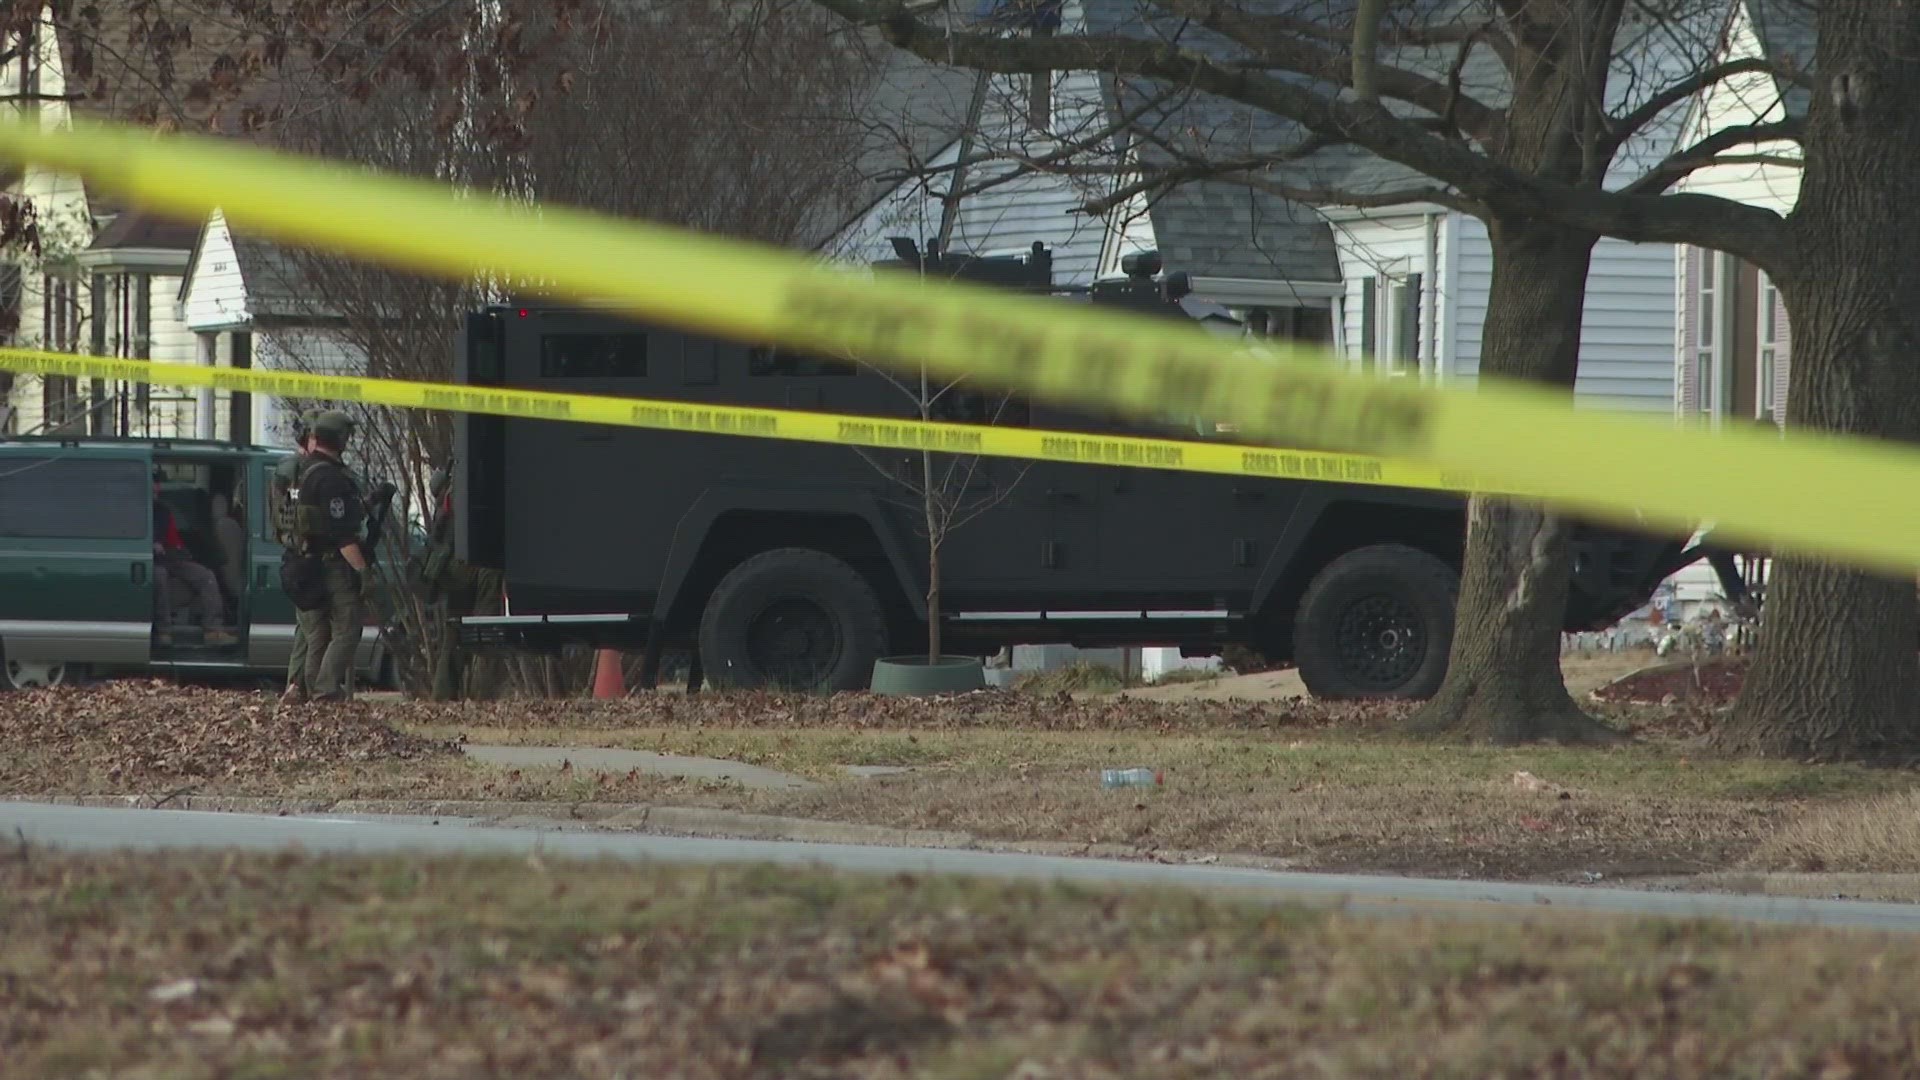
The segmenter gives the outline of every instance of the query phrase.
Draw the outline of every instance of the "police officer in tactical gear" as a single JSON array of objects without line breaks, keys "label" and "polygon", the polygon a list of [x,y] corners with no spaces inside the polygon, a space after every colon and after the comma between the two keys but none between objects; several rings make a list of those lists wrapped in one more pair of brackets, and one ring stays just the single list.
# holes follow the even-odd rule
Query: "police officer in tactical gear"
[{"label": "police officer in tactical gear", "polygon": [[310,453],[312,460],[300,480],[296,506],[296,529],[307,552],[318,560],[325,601],[297,615],[299,627],[307,636],[307,688],[316,700],[344,700],[350,697],[355,656],[362,634],[362,576],[370,571],[370,560],[359,536],[366,505],[358,483],[340,459],[353,432],[353,422],[345,413],[329,410],[314,418]]},{"label": "police officer in tactical gear", "polygon": [[[269,506],[275,538],[289,556],[297,557],[305,553],[296,525],[295,505],[301,477],[314,460],[311,454],[311,440],[316,411],[308,409],[298,417],[295,437],[297,452],[280,460],[270,480]],[[306,623],[296,620],[283,703],[296,703],[307,699],[309,687],[306,670],[309,644]]]}]

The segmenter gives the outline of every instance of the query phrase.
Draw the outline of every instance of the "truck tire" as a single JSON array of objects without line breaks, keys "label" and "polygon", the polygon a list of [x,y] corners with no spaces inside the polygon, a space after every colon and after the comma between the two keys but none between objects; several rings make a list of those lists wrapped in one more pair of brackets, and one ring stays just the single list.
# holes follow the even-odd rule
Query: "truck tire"
[{"label": "truck tire", "polygon": [[1453,569],[1428,553],[1403,545],[1385,544],[1356,549],[1334,560],[1313,579],[1295,612],[1295,655],[1302,679],[1312,696],[1327,699],[1399,698],[1424,700],[1438,691],[1448,665],[1459,579]]},{"label": "truck tire", "polygon": [[706,604],[699,631],[699,651],[706,677],[718,688],[833,691],[864,689],[870,682],[874,663],[887,640],[884,608],[866,579],[842,560],[814,549],[786,548],[761,553],[739,564],[719,582]]}]

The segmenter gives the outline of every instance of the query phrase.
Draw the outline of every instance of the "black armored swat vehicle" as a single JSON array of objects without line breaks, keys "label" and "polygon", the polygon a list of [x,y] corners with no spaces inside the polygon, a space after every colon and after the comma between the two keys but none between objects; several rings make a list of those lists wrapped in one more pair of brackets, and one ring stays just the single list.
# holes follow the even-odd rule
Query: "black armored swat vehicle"
[{"label": "black armored swat vehicle", "polygon": [[[461,636],[474,647],[547,650],[567,643],[691,651],[708,678],[723,687],[864,688],[876,657],[925,649],[928,564],[920,504],[902,487],[920,468],[918,453],[462,414],[456,442],[456,553],[469,562],[505,570],[507,615],[465,619]],[[1436,491],[1070,463],[980,458],[968,481],[1004,496],[948,536],[940,549],[944,652],[986,656],[1010,644],[1177,646],[1189,655],[1213,655],[1235,642],[1297,665],[1310,691],[1328,697],[1424,697],[1439,686],[1448,658],[1464,530],[1464,497]],[[465,384],[901,418],[915,417],[916,403],[889,377],[826,357],[639,324],[600,310],[530,304],[489,308],[468,316],[457,367]],[[904,269],[1187,320],[1184,275],[1162,275],[1151,253],[1131,258],[1126,275],[1076,292],[1055,288],[1047,250],[995,258],[922,254],[900,243]],[[1662,579],[1701,555],[1680,539],[1585,529],[1580,534],[1567,629],[1600,629],[1643,604]],[[1229,439],[1188,424],[1135,421],[968,390],[964,385],[940,397],[935,418],[1111,435]]]}]

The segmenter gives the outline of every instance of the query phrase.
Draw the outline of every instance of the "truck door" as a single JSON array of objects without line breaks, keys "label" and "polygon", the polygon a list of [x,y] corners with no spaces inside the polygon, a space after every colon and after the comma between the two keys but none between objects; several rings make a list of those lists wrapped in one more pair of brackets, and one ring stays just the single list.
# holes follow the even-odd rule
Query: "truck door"
[{"label": "truck door", "polygon": [[269,501],[269,481],[278,457],[260,456],[249,461],[246,529],[250,538],[249,549],[247,658],[250,667],[284,669],[289,659],[294,635],[294,607],[279,585],[279,568],[283,549],[273,531]]},{"label": "truck door", "polygon": [[142,666],[149,663],[154,612],[150,459],[145,447],[76,448],[51,445],[20,446],[0,456],[0,647],[8,664]]},{"label": "truck door", "polygon": [[[1005,467],[1026,470],[1020,485],[1014,489],[1012,504],[1031,516],[1019,550],[1027,552],[1026,563],[1020,568],[1023,579],[1039,589],[1050,610],[1065,604],[1072,608],[1096,602],[1103,585],[1102,561],[1104,548],[1111,539],[1102,536],[1103,514],[1100,467],[1062,462],[1027,463],[1006,459]],[[1031,426],[1045,429],[1085,427],[1085,419],[1042,404],[1033,405]]]},{"label": "truck door", "polygon": [[[1103,526],[1110,539],[1103,563],[1110,580],[1135,592],[1171,592],[1160,603],[1184,605],[1216,597],[1230,599],[1251,589],[1267,552],[1285,527],[1297,500],[1297,483],[1257,478],[1129,468],[1104,470],[1107,490]],[[1133,433],[1194,442],[1220,437],[1214,434],[1139,426]]]}]

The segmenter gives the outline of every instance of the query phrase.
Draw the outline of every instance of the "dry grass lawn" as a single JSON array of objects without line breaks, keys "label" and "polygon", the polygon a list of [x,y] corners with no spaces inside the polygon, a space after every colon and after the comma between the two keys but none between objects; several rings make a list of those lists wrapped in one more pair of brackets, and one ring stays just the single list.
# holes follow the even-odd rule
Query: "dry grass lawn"
[{"label": "dry grass lawn", "polygon": [[1910,992],[1920,941],[1856,933],[1606,920],[1544,913],[1527,919],[1446,923],[1252,907],[1181,894],[902,878],[853,878],[783,869],[662,869],[605,863],[232,856],[56,856],[34,850],[0,862],[0,1063],[14,1076],[807,1077],[1092,1077],[1748,1076],[1897,1077],[1920,1070],[1920,1008]]},{"label": "dry grass lawn", "polygon": [[[721,807],[912,829],[956,830],[998,840],[1130,845],[1146,851],[1224,852],[1280,858],[1300,867],[1579,880],[1693,872],[1744,865],[1752,850],[1812,805],[1907,786],[1907,775],[1853,767],[1741,761],[1690,761],[1683,750],[1657,743],[1605,751],[1414,746],[1359,734],[1322,732],[1288,740],[1228,733],[1210,737],[1034,732],[636,731],[531,728],[468,730],[473,741],[605,745],[731,758],[833,781],[814,792],[773,793],[645,778],[616,778],[599,791],[637,801]],[[1135,764],[1163,768],[1164,788],[1101,790],[1098,769]],[[912,765],[911,774],[863,780],[846,778],[839,764]],[[549,772],[508,774],[493,783],[555,783]],[[382,789],[397,798],[418,787],[398,774]],[[1514,782],[1521,771],[1547,782],[1547,790],[1530,790]],[[364,775],[356,790],[372,794]]]},{"label": "dry grass lawn", "polygon": [[[1135,851],[1259,856],[1303,868],[1582,881],[1759,868],[1905,871],[1920,868],[1920,799],[1911,773],[1848,766],[1697,758],[1685,738],[1699,729],[1694,714],[1613,708],[1610,714],[1642,735],[1635,744],[1605,750],[1406,744],[1383,733],[1394,708],[1341,710],[1301,703],[1086,701],[995,695],[955,702],[670,694],[622,703],[551,702],[448,706],[395,703],[289,713],[255,696],[120,688],[92,693],[0,698],[0,795],[236,795],[298,800],[380,799],[703,806],[880,826],[968,833],[982,841],[1116,845]],[[823,780],[813,791],[759,792],[724,784],[552,769],[496,770],[463,759],[450,740],[469,742],[624,747],[737,760]],[[1102,790],[1097,773],[1113,765],[1164,769],[1163,788]],[[905,775],[866,779],[848,776],[845,765],[905,766]]]},{"label": "dry grass lawn", "polygon": [[1908,790],[1862,800],[1851,800],[1812,809],[1767,838],[1753,854],[1749,865],[1763,869],[1812,872],[1920,873],[1920,791]]}]

